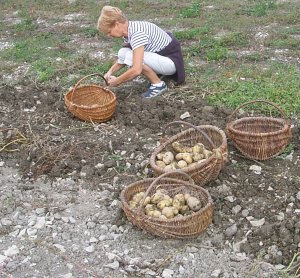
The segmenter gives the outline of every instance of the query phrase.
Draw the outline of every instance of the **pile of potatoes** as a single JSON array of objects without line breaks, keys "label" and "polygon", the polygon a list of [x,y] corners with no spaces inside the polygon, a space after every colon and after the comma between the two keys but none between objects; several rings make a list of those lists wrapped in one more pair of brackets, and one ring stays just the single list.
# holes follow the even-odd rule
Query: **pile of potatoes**
[{"label": "pile of potatoes", "polygon": [[165,170],[170,171],[177,169],[181,169],[203,161],[208,158],[212,155],[212,151],[206,149],[202,143],[197,143],[192,147],[181,146],[181,143],[176,141],[172,143],[173,151],[162,152],[157,154],[156,159],[156,165],[161,168]]},{"label": "pile of potatoes", "polygon": [[[187,193],[183,194],[182,193],[176,194],[173,198],[169,195],[167,191],[163,189],[157,189],[154,194],[145,198],[142,206],[146,215],[154,218],[158,218],[163,220],[182,217],[193,213],[200,210],[202,206],[201,201],[197,198]],[[137,209],[140,205],[145,195],[145,192],[140,192],[135,194],[129,202],[129,207],[132,209]]]}]

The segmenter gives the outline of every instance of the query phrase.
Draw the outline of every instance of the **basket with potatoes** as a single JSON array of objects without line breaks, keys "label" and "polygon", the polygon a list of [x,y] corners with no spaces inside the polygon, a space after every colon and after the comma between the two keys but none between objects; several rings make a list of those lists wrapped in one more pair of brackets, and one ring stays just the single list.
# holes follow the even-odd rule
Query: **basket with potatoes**
[{"label": "basket with potatoes", "polygon": [[[224,131],[212,125],[205,125],[195,126],[189,123],[182,121],[175,121],[167,125],[164,130],[163,135],[164,140],[162,144],[155,149],[150,158],[150,165],[155,175],[160,175],[167,172],[179,169],[191,176],[197,185],[202,186],[211,181],[216,179],[227,160],[228,154],[227,140]],[[169,138],[165,137],[166,128],[175,125],[187,125],[189,128],[174,135]]]},{"label": "basket with potatoes", "polygon": [[122,207],[129,221],[140,228],[152,234],[165,238],[175,238],[179,239],[194,238],[204,232],[212,221],[213,205],[212,199],[207,190],[194,184],[194,182],[190,176],[180,170],[177,170],[160,175],[162,176],[154,178],[148,178],[138,181],[127,186],[123,189],[120,196]]}]

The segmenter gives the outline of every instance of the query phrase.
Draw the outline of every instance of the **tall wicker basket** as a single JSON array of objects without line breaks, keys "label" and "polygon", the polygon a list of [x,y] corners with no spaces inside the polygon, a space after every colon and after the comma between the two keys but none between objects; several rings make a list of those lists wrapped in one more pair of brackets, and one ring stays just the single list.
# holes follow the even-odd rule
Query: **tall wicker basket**
[{"label": "tall wicker basket", "polygon": [[[168,151],[172,151],[172,143],[176,141],[186,146],[193,146],[197,143],[203,143],[206,148],[213,151],[213,155],[201,162],[199,162],[194,165],[186,167],[181,170],[190,175],[198,186],[202,186],[217,178],[226,161],[228,156],[227,139],[224,131],[215,126],[209,125],[205,125],[195,126],[187,122],[181,121],[175,121],[168,124],[165,128],[163,134],[163,143],[155,149],[150,158],[150,165],[155,175],[157,176],[167,172],[168,171],[156,165],[156,158],[157,154]],[[164,136],[168,127],[172,125],[180,125],[183,124],[191,128],[189,128],[169,138]]]},{"label": "tall wicker basket", "polygon": [[74,88],[67,92],[64,98],[65,103],[69,111],[75,116],[82,120],[92,122],[105,122],[111,119],[116,109],[116,98],[115,94],[111,91],[103,87],[94,84],[84,85],[80,85],[82,81],[89,77],[94,76],[99,76],[103,78],[106,83],[106,80],[103,75],[96,73],[85,76],[80,79],[77,83]]},{"label": "tall wicker basket", "polygon": [[[290,123],[282,109],[278,107],[275,103],[263,100],[257,100],[244,103],[235,109],[229,118],[229,122],[227,124],[226,131],[228,136],[233,142],[236,148],[247,158],[255,160],[267,160],[279,154],[284,150],[292,136]],[[233,120],[234,117],[241,108],[248,104],[264,103],[276,109],[280,113],[281,117],[277,118],[264,116],[244,117]]]},{"label": "tall wicker basket", "polygon": [[[203,233],[212,222],[213,206],[212,199],[208,191],[201,187],[196,186],[191,178],[185,173],[179,170],[174,170],[176,171],[165,173],[158,177],[144,179],[133,183],[125,187],[122,191],[120,196],[122,207],[129,221],[135,225],[151,234],[165,238],[182,239],[194,238]],[[167,219],[154,218],[146,215],[142,206],[146,197],[152,195],[158,188],[166,190],[171,197],[179,193],[188,193],[192,196],[197,197],[201,202],[202,206],[200,210],[195,212],[190,215],[177,218]],[[129,202],[135,194],[140,192],[145,192],[144,196],[139,207],[134,209],[129,206]]]}]

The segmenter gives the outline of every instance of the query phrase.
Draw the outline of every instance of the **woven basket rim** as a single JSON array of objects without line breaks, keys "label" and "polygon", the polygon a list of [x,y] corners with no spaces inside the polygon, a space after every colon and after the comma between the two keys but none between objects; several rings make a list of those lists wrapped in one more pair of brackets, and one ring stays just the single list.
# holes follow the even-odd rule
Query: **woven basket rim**
[{"label": "woven basket rim", "polygon": [[[228,123],[226,127],[227,131],[229,131],[233,133],[242,135],[247,136],[258,136],[263,137],[273,135],[278,135],[283,133],[289,131],[291,125],[287,123],[287,121],[281,118],[265,117],[242,117],[244,118],[237,119]],[[237,124],[241,124],[239,123],[250,121],[257,121],[259,120],[264,121],[275,122],[281,124],[282,124],[282,128],[276,131],[265,132],[261,132],[255,133],[253,132],[240,130],[234,127]]]},{"label": "woven basket rim", "polygon": [[93,109],[94,108],[102,108],[109,105],[114,103],[115,101],[116,103],[116,94],[110,90],[107,89],[97,85],[93,85],[93,84],[91,85],[82,85],[75,90],[75,91],[83,88],[84,90],[84,87],[94,87],[101,88],[102,90],[107,92],[112,97],[108,102],[101,104],[93,104],[93,106],[84,105],[78,104],[71,99],[72,95],[74,92],[74,90],[72,89],[67,92],[64,97],[65,101],[69,103],[67,104],[74,106],[87,109],[89,108]]}]

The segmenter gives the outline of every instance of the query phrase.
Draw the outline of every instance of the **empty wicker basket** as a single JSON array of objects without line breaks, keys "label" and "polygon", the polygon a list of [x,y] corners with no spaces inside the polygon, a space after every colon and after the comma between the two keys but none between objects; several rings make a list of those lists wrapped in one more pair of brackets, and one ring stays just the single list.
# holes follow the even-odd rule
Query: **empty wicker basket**
[{"label": "empty wicker basket", "polygon": [[102,77],[106,81],[104,77],[100,74],[96,73],[94,74],[88,75],[79,80],[73,89],[72,89],[66,94],[64,98],[66,106],[71,113],[82,120],[92,122],[105,122],[111,119],[115,111],[116,107],[116,98],[115,94],[111,91],[107,89],[100,86],[94,84],[84,85],[80,85],[83,80],[89,77],[97,75]]},{"label": "empty wicker basket", "polygon": [[157,154],[168,151],[172,151],[172,143],[176,141],[181,143],[186,146],[192,146],[198,143],[203,143],[206,148],[213,151],[213,155],[203,161],[187,167],[180,169],[192,177],[192,178],[198,186],[202,186],[211,181],[217,178],[226,161],[228,156],[227,139],[224,131],[215,126],[209,125],[205,125],[195,126],[189,123],[182,121],[173,121],[164,128],[163,137],[167,128],[175,124],[180,125],[182,124],[191,127],[169,138],[166,138],[162,144],[154,150],[150,158],[150,163],[155,175],[160,175],[167,172],[164,168],[159,167],[156,163]]},{"label": "empty wicker basket", "polygon": [[[129,221],[140,228],[152,234],[165,238],[184,239],[197,237],[204,232],[212,221],[213,207],[213,203],[210,194],[203,188],[196,186],[191,178],[182,171],[177,170],[173,172],[166,173],[156,178],[149,178],[138,181],[127,186],[123,189],[120,195],[122,207]],[[180,193],[188,193],[200,200],[202,205],[200,210],[195,212],[190,215],[177,218],[167,219],[162,219],[151,217],[146,215],[142,206],[144,201],[147,196],[151,196],[157,188],[166,190],[170,196]],[[129,202],[135,194],[141,192],[145,192],[144,196],[139,207],[133,210],[129,205]]]},{"label": "empty wicker basket", "polygon": [[[236,148],[247,158],[257,160],[266,160],[280,154],[286,147],[292,135],[291,130],[290,123],[282,109],[281,109],[275,104],[271,102],[262,100],[257,100],[253,101],[250,101],[243,104],[236,108],[231,115],[226,129],[228,137],[232,140]],[[267,104],[275,108],[281,114],[280,118],[262,116],[256,117],[242,117],[242,118],[233,120],[234,117],[241,108],[247,105],[257,103],[259,102]]]}]

